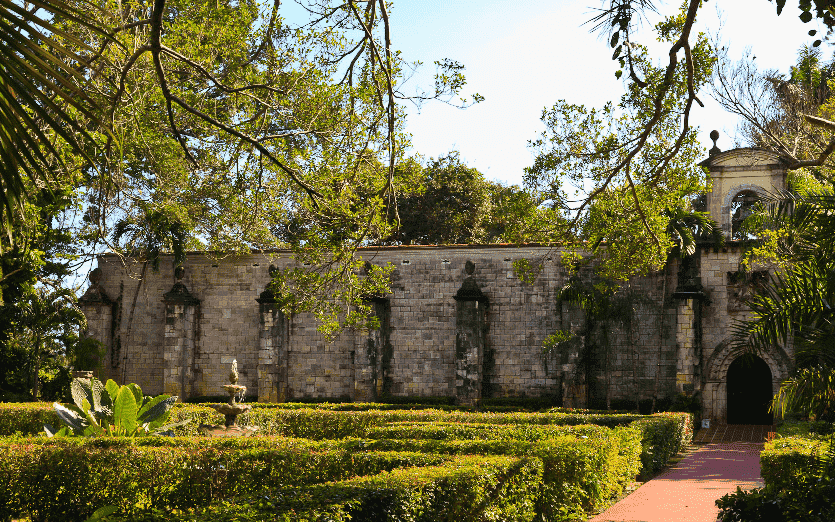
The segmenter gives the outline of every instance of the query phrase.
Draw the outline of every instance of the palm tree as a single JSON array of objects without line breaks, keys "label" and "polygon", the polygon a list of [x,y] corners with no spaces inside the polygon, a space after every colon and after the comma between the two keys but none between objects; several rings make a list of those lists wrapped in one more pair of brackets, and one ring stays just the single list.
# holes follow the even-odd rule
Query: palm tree
[{"label": "palm tree", "polygon": [[783,268],[747,302],[753,313],[751,319],[739,322],[734,327],[734,344],[745,351],[754,352],[776,345],[794,344],[797,374],[782,385],[772,404],[772,408],[782,414],[787,410],[795,410],[807,414],[821,415],[832,412],[835,405],[835,392],[833,376],[835,369],[835,269],[835,195],[830,190],[801,196],[795,193],[783,193],[778,200],[770,204],[765,217],[766,226],[781,230],[777,254],[786,263]]},{"label": "palm tree", "polygon": [[13,222],[33,189],[51,193],[55,182],[53,173],[62,167],[64,154],[70,151],[92,164],[87,146],[93,142],[87,127],[100,122],[95,115],[95,105],[85,93],[85,53],[92,52],[86,44],[60,28],[60,21],[66,20],[83,25],[104,36],[104,30],[89,22],[89,14],[83,14],[82,9],[97,10],[95,6],[83,1],[80,7],[58,0],[30,0],[24,4],[13,0],[0,0],[0,126],[0,182],[3,192],[0,202],[0,228],[13,244]]}]

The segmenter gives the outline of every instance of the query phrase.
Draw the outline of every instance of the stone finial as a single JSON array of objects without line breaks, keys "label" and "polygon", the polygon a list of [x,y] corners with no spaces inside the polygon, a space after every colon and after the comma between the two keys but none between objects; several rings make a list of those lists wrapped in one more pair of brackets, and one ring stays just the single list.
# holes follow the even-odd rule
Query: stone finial
[{"label": "stone finial", "polygon": [[233,359],[229,376],[231,385],[232,384],[237,384],[239,377],[237,364],[237,360]]},{"label": "stone finial", "polygon": [[717,130],[712,130],[709,136],[713,142],[713,146],[709,152],[709,156],[713,156],[721,152],[716,143],[719,138],[720,134]]},{"label": "stone finial", "polygon": [[465,264],[465,273],[468,275],[473,275],[475,269],[475,265],[471,260],[467,260]]},{"label": "stone finial", "polygon": [[179,281],[183,279],[185,271],[185,269],[182,265],[178,265],[174,270],[174,276],[177,281]]},{"label": "stone finial", "polygon": [[79,304],[85,305],[100,304],[110,304],[112,302],[101,287],[100,283],[103,277],[102,271],[99,267],[90,272],[88,277],[91,284],[84,294],[79,300]]}]

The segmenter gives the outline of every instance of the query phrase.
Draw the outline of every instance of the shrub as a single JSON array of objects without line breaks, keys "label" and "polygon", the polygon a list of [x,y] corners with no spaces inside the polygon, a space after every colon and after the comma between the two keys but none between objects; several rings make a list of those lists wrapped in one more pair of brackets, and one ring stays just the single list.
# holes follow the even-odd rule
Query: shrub
[{"label": "shrub", "polygon": [[680,412],[667,412],[652,415],[635,421],[634,425],[642,429],[642,447],[641,460],[643,473],[647,475],[655,474],[666,466],[670,459],[690,443],[693,436],[693,423],[691,414]]},{"label": "shrub", "polygon": [[792,522],[798,520],[819,522],[835,520],[835,506],[831,503],[835,495],[835,468],[832,461],[833,456],[832,439],[824,440],[816,433],[810,433],[811,423],[791,423],[781,431],[791,433],[805,433],[806,436],[781,437],[767,444],[760,455],[761,473],[766,487],[745,491],[739,490],[718,500],[717,505],[721,508],[720,519],[725,522],[756,520],[780,522]]},{"label": "shrub", "polygon": [[[610,427],[624,426],[647,417],[635,414],[588,414],[581,411],[541,413],[521,412],[473,412],[433,409],[421,409],[409,410],[397,409],[385,410],[377,408],[342,411],[330,408],[326,409],[305,407],[293,408],[254,405],[253,409],[237,418],[240,425],[258,425],[260,434],[315,438],[340,438],[354,436],[363,437],[369,429],[397,422],[426,422],[545,425],[570,425],[593,424]],[[183,436],[196,435],[200,423],[220,424],[224,417],[205,405],[175,404],[170,413],[170,422],[175,423],[192,417],[193,421],[190,425],[175,429],[175,434]],[[24,418],[30,412],[40,411],[26,404],[8,404],[3,406],[11,417],[21,417],[13,421],[17,429],[3,429],[7,435],[17,432],[32,434],[40,433],[44,422],[32,422]],[[50,420],[55,423],[58,417],[52,416]]]},{"label": "shrub", "polygon": [[831,502],[835,495],[835,477],[828,476],[818,477],[811,475],[800,476],[798,481],[790,484],[783,488],[768,484],[763,488],[756,488],[747,492],[738,488],[736,492],[722,497],[715,502],[720,509],[719,519],[723,522],[744,522],[751,521],[774,522],[830,522],[835,519],[835,505]]},{"label": "shrub", "polygon": [[[112,380],[108,380],[105,384],[94,377],[90,379],[73,378],[70,388],[74,404],[65,407],[55,402],[53,406],[58,417],[66,425],[57,431],[48,424],[43,427],[50,438],[54,435],[67,436],[145,436],[149,434],[166,432],[173,435],[171,431],[176,425],[164,425],[169,417],[169,412],[177,397],[162,395],[156,397],[144,396],[140,387],[132,383],[121,387]],[[189,419],[176,424],[180,425],[190,422]]]},{"label": "shrub", "polygon": [[761,474],[766,485],[771,485],[779,489],[790,487],[808,475],[812,473],[818,462],[820,457],[826,453],[827,445],[824,440],[798,437],[777,438],[766,445],[760,455]]},{"label": "shrub", "polygon": [[315,450],[315,446],[301,449],[292,444],[283,447],[281,438],[251,444],[207,443],[206,439],[190,439],[179,444],[135,444],[133,439],[88,440],[57,438],[32,441],[18,439],[3,445],[0,460],[0,518],[4,520],[29,515],[35,520],[83,520],[98,506],[115,505],[126,511],[153,507],[166,510],[191,508],[227,498],[291,486],[304,486],[374,474],[402,467],[438,465],[452,458],[444,455],[409,452],[368,452],[354,453],[341,449]]},{"label": "shrub", "polygon": [[404,520],[432,522],[439,520],[478,521],[531,521],[535,515],[534,507],[542,472],[542,463],[535,459],[520,459],[504,457],[461,457],[441,466],[399,469],[370,476],[300,488],[287,488],[264,495],[239,497],[227,502],[220,502],[190,514],[177,515],[158,512],[126,517],[114,517],[109,520],[154,521],[166,520],[202,522],[220,522],[246,520],[269,520],[292,521],[305,520],[370,522]]},{"label": "shrub", "polygon": [[[588,425],[573,427],[537,426],[539,437],[527,437],[533,433],[520,430],[526,436],[513,439],[514,427],[504,426],[494,430],[473,430],[469,435],[480,433],[491,436],[479,439],[470,436],[467,440],[454,440],[436,437],[437,431],[431,426],[422,426],[431,437],[414,440],[399,437],[405,433],[397,430],[387,431],[396,438],[371,440],[345,439],[338,444],[353,450],[411,450],[437,453],[535,456],[544,462],[543,493],[538,505],[540,510],[550,517],[564,516],[571,511],[578,514],[595,509],[605,500],[620,494],[628,483],[640,473],[641,431],[636,427],[622,427],[611,430],[603,427]],[[448,428],[440,427],[441,432]]]},{"label": "shrub", "polygon": [[43,428],[45,424],[55,425],[60,422],[56,413],[50,404],[46,403],[33,402],[31,403],[0,403],[0,436],[8,436],[16,433],[29,434],[29,435],[43,433]]}]

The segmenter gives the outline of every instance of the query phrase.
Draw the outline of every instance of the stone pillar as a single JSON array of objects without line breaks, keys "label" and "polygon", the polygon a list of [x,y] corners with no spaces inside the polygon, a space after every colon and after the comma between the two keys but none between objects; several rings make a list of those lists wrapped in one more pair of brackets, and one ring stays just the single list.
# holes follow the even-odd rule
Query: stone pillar
[{"label": "stone pillar", "polygon": [[701,278],[697,276],[699,269],[699,259],[697,254],[683,258],[680,270],[678,286],[672,297],[678,300],[676,320],[676,393],[690,396],[701,392],[701,351],[701,306],[705,296],[701,282]]},{"label": "stone pillar", "polygon": [[177,280],[170,291],[163,296],[166,319],[163,350],[164,358],[163,385],[163,393],[177,396],[182,400],[188,398],[193,391],[195,375],[194,368],[195,352],[197,348],[197,329],[199,322],[199,309],[200,301],[189,293],[185,285],[179,281],[183,275],[183,268],[179,266],[175,272]]},{"label": "stone pillar", "polygon": [[357,402],[376,402],[389,393],[389,373],[391,353],[389,318],[390,314],[390,304],[387,298],[375,298],[368,301],[379,324],[379,328],[359,331],[355,338],[353,361],[354,367],[354,387],[353,400]]},{"label": "stone pillar", "polygon": [[[286,402],[288,398],[288,362],[289,328],[285,316],[276,300],[272,291],[268,288],[263,291],[257,300],[259,304],[260,314],[259,342],[257,375],[258,389],[258,402]],[[271,276],[275,269],[271,264],[270,270]]]},{"label": "stone pillar", "polygon": [[487,319],[486,312],[489,302],[488,298],[482,293],[473,276],[475,266],[471,261],[467,261],[465,268],[467,276],[454,298],[456,302],[455,379],[455,392],[459,404],[471,406],[477,406],[481,403],[482,393],[483,366],[486,338]]},{"label": "stone pillar", "polygon": [[[89,277],[91,285],[78,301],[79,307],[86,318],[87,326],[83,334],[84,337],[93,339],[102,344],[101,357],[96,354],[85,354],[84,361],[74,361],[73,365],[86,367],[76,367],[76,370],[97,373],[104,368],[106,359],[111,356],[109,348],[111,347],[114,327],[113,323],[114,313],[114,303],[99,285],[101,277],[101,269],[97,268],[91,272]],[[103,374],[96,377],[103,378]]]}]

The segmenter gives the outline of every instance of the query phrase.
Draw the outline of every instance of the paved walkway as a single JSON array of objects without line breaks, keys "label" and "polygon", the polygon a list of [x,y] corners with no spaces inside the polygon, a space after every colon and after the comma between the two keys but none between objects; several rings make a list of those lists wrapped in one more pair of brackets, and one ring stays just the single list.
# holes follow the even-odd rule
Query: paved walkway
[{"label": "paved walkway", "polygon": [[676,465],[645,484],[600,515],[589,520],[593,522],[715,522],[719,511],[714,501],[727,493],[735,491],[737,486],[747,489],[762,486],[759,458],[763,443],[735,442],[731,443],[711,443],[692,447],[687,456]]},{"label": "paved walkway", "polygon": [[771,425],[740,425],[714,424],[708,429],[700,429],[694,436],[693,441],[695,444],[728,442],[763,442],[773,437],[775,428]]}]

